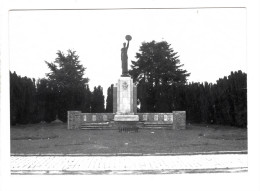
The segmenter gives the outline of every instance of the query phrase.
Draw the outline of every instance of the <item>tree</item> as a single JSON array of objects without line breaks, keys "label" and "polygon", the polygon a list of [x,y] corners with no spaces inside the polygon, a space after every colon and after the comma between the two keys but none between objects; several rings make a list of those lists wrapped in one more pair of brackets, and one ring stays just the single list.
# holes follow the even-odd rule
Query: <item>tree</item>
[{"label": "tree", "polygon": [[[187,114],[187,120],[192,122],[203,123],[212,123],[216,124],[229,125],[241,127],[246,127],[247,123],[247,85],[246,74],[241,71],[236,72],[232,72],[228,77],[220,78],[216,84],[200,83],[192,83],[186,84],[184,88],[185,95],[184,108],[178,107],[182,101],[178,100],[177,105],[178,110],[185,110]],[[183,88],[179,89],[179,87],[173,91],[178,93],[177,99],[181,97],[179,93]]]},{"label": "tree", "polygon": [[92,94],[91,108],[91,112],[96,113],[100,113],[104,112],[105,108],[104,110],[104,99],[103,90],[101,86],[97,86],[99,87],[94,87],[94,90]]},{"label": "tree", "polygon": [[37,113],[39,121],[44,121],[49,123],[50,122],[56,119],[57,112],[56,109],[56,97],[57,99],[56,92],[49,86],[49,82],[47,79],[43,78],[38,80],[37,79],[36,88],[37,88],[36,97]]},{"label": "tree", "polygon": [[239,126],[240,127],[246,127],[247,125],[247,75],[241,71],[240,70],[237,72],[232,72],[229,78],[231,86],[231,97],[233,101],[234,109],[234,117],[235,125]]},{"label": "tree", "polygon": [[111,113],[113,112],[113,83],[107,90],[106,106],[106,112]]},{"label": "tree", "polygon": [[141,104],[141,112],[167,112],[172,111],[173,107],[173,99],[174,97],[171,86],[175,86],[186,83],[187,78],[190,74],[185,70],[181,69],[182,65],[176,52],[169,46],[172,46],[165,41],[157,42],[154,41],[150,42],[143,42],[140,48],[140,53],[137,53],[136,56],[137,61],[132,61],[131,69],[129,72],[137,86],[138,92],[137,98]]},{"label": "tree", "polygon": [[84,104],[85,104],[83,107],[82,112],[90,113],[91,111],[91,105],[92,93],[89,88],[89,85],[87,85],[86,90],[84,96],[84,102],[85,100]]},{"label": "tree", "polygon": [[12,73],[10,71],[10,116],[11,124],[14,125],[17,123],[22,124],[33,123],[37,122],[37,117],[35,111],[35,93],[36,95],[35,79],[31,79],[25,76],[26,77],[17,76],[16,72]]},{"label": "tree", "polygon": [[47,76],[49,82],[48,86],[55,92],[56,108],[55,108],[58,118],[65,122],[67,119],[67,110],[84,110],[86,106],[86,100],[87,88],[86,86],[89,80],[88,78],[83,77],[85,69],[80,63],[79,58],[75,51],[68,50],[66,55],[60,51],[57,52],[57,57],[54,62],[49,62],[45,61],[51,71]]},{"label": "tree", "polygon": [[21,102],[22,102],[21,95],[22,90],[20,76],[19,78],[15,72],[13,73],[10,72],[9,75],[10,73],[10,121],[11,125],[15,125],[20,120],[19,118],[21,110],[21,109],[18,107],[22,105]]},{"label": "tree", "polygon": [[223,124],[232,125],[243,127],[246,127],[247,123],[247,75],[241,71],[236,72],[231,72],[231,74],[227,77],[218,80],[214,90],[215,94],[214,99],[215,97],[215,114],[217,123]]}]

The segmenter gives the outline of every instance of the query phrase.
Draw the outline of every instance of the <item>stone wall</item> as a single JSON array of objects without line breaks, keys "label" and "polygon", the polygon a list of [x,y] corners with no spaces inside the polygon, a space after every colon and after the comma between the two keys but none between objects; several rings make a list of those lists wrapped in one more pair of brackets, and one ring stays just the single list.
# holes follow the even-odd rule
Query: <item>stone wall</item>
[{"label": "stone wall", "polygon": [[173,114],[171,113],[137,113],[138,116],[139,114],[139,121],[147,122],[151,122],[157,124],[172,124],[173,122]]},{"label": "stone wall", "polygon": [[71,129],[80,129],[81,125],[81,111],[70,111],[66,112],[68,113],[68,127],[66,128]]},{"label": "stone wall", "polygon": [[139,116],[139,121],[141,121],[145,123],[147,125],[153,125],[155,128],[155,125],[162,126],[166,126],[167,124],[168,128],[170,125],[170,128],[178,130],[181,129],[186,129],[186,112],[184,111],[174,111],[171,113],[137,113]]},{"label": "stone wall", "polygon": [[112,113],[82,113],[81,116],[81,120],[82,124],[87,123],[95,123],[108,122],[113,120],[114,118],[114,114]]},{"label": "stone wall", "polygon": [[[157,126],[163,125],[167,125],[177,130],[180,129],[185,129],[186,127],[186,112],[184,111],[174,111],[171,113],[136,113],[139,117],[139,121],[142,122],[146,124],[159,125]],[[101,123],[110,122],[114,120],[115,113],[81,113],[81,111],[68,111],[68,129],[80,129],[81,125],[93,123]]]},{"label": "stone wall", "polygon": [[186,129],[186,111],[173,111],[173,129]]}]

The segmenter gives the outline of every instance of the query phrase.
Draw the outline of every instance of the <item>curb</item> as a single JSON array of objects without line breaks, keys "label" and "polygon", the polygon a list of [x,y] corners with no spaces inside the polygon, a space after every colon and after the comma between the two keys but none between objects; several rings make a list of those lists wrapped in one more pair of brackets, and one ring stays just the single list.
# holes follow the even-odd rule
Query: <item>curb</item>
[{"label": "curb", "polygon": [[165,174],[184,174],[211,173],[243,173],[248,172],[248,168],[246,167],[238,167],[234,168],[217,168],[197,169],[172,169],[152,170],[83,170],[32,170],[12,170],[11,173],[13,175],[137,175],[146,174],[146,175],[153,174],[153,175],[160,174],[158,175]]},{"label": "curb", "polygon": [[172,156],[191,155],[208,155],[227,154],[248,154],[248,152],[247,150],[244,150],[240,151],[219,151],[201,152],[197,152],[179,153],[96,153],[86,154],[82,153],[76,154],[64,154],[60,153],[56,154],[57,153],[36,154],[19,154],[11,153],[11,157],[20,156],[26,157],[27,156],[55,156],[59,157],[66,156],[72,156],[76,157],[81,156],[120,156]]}]

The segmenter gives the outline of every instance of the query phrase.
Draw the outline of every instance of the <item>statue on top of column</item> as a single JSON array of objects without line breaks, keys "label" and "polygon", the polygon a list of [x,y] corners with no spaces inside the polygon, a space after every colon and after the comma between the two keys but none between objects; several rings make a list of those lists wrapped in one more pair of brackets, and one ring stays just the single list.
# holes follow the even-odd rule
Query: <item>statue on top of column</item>
[{"label": "statue on top of column", "polygon": [[128,57],[127,53],[129,46],[129,41],[133,38],[129,35],[126,35],[125,39],[128,41],[126,46],[126,43],[123,43],[123,48],[121,49],[121,53],[122,69],[122,75],[121,75],[122,77],[126,76],[130,76],[128,74]]}]

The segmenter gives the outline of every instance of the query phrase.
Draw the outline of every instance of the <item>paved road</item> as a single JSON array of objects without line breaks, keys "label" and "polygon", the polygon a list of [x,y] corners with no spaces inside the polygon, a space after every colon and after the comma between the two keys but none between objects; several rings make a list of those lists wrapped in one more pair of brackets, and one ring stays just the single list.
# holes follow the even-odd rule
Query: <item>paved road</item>
[{"label": "paved road", "polygon": [[76,156],[74,155],[70,156],[66,155],[62,156],[11,156],[11,174],[78,174],[150,174],[166,174],[189,173],[204,173],[233,172],[247,172],[247,154],[198,154],[194,155],[161,156],[81,156]]}]

